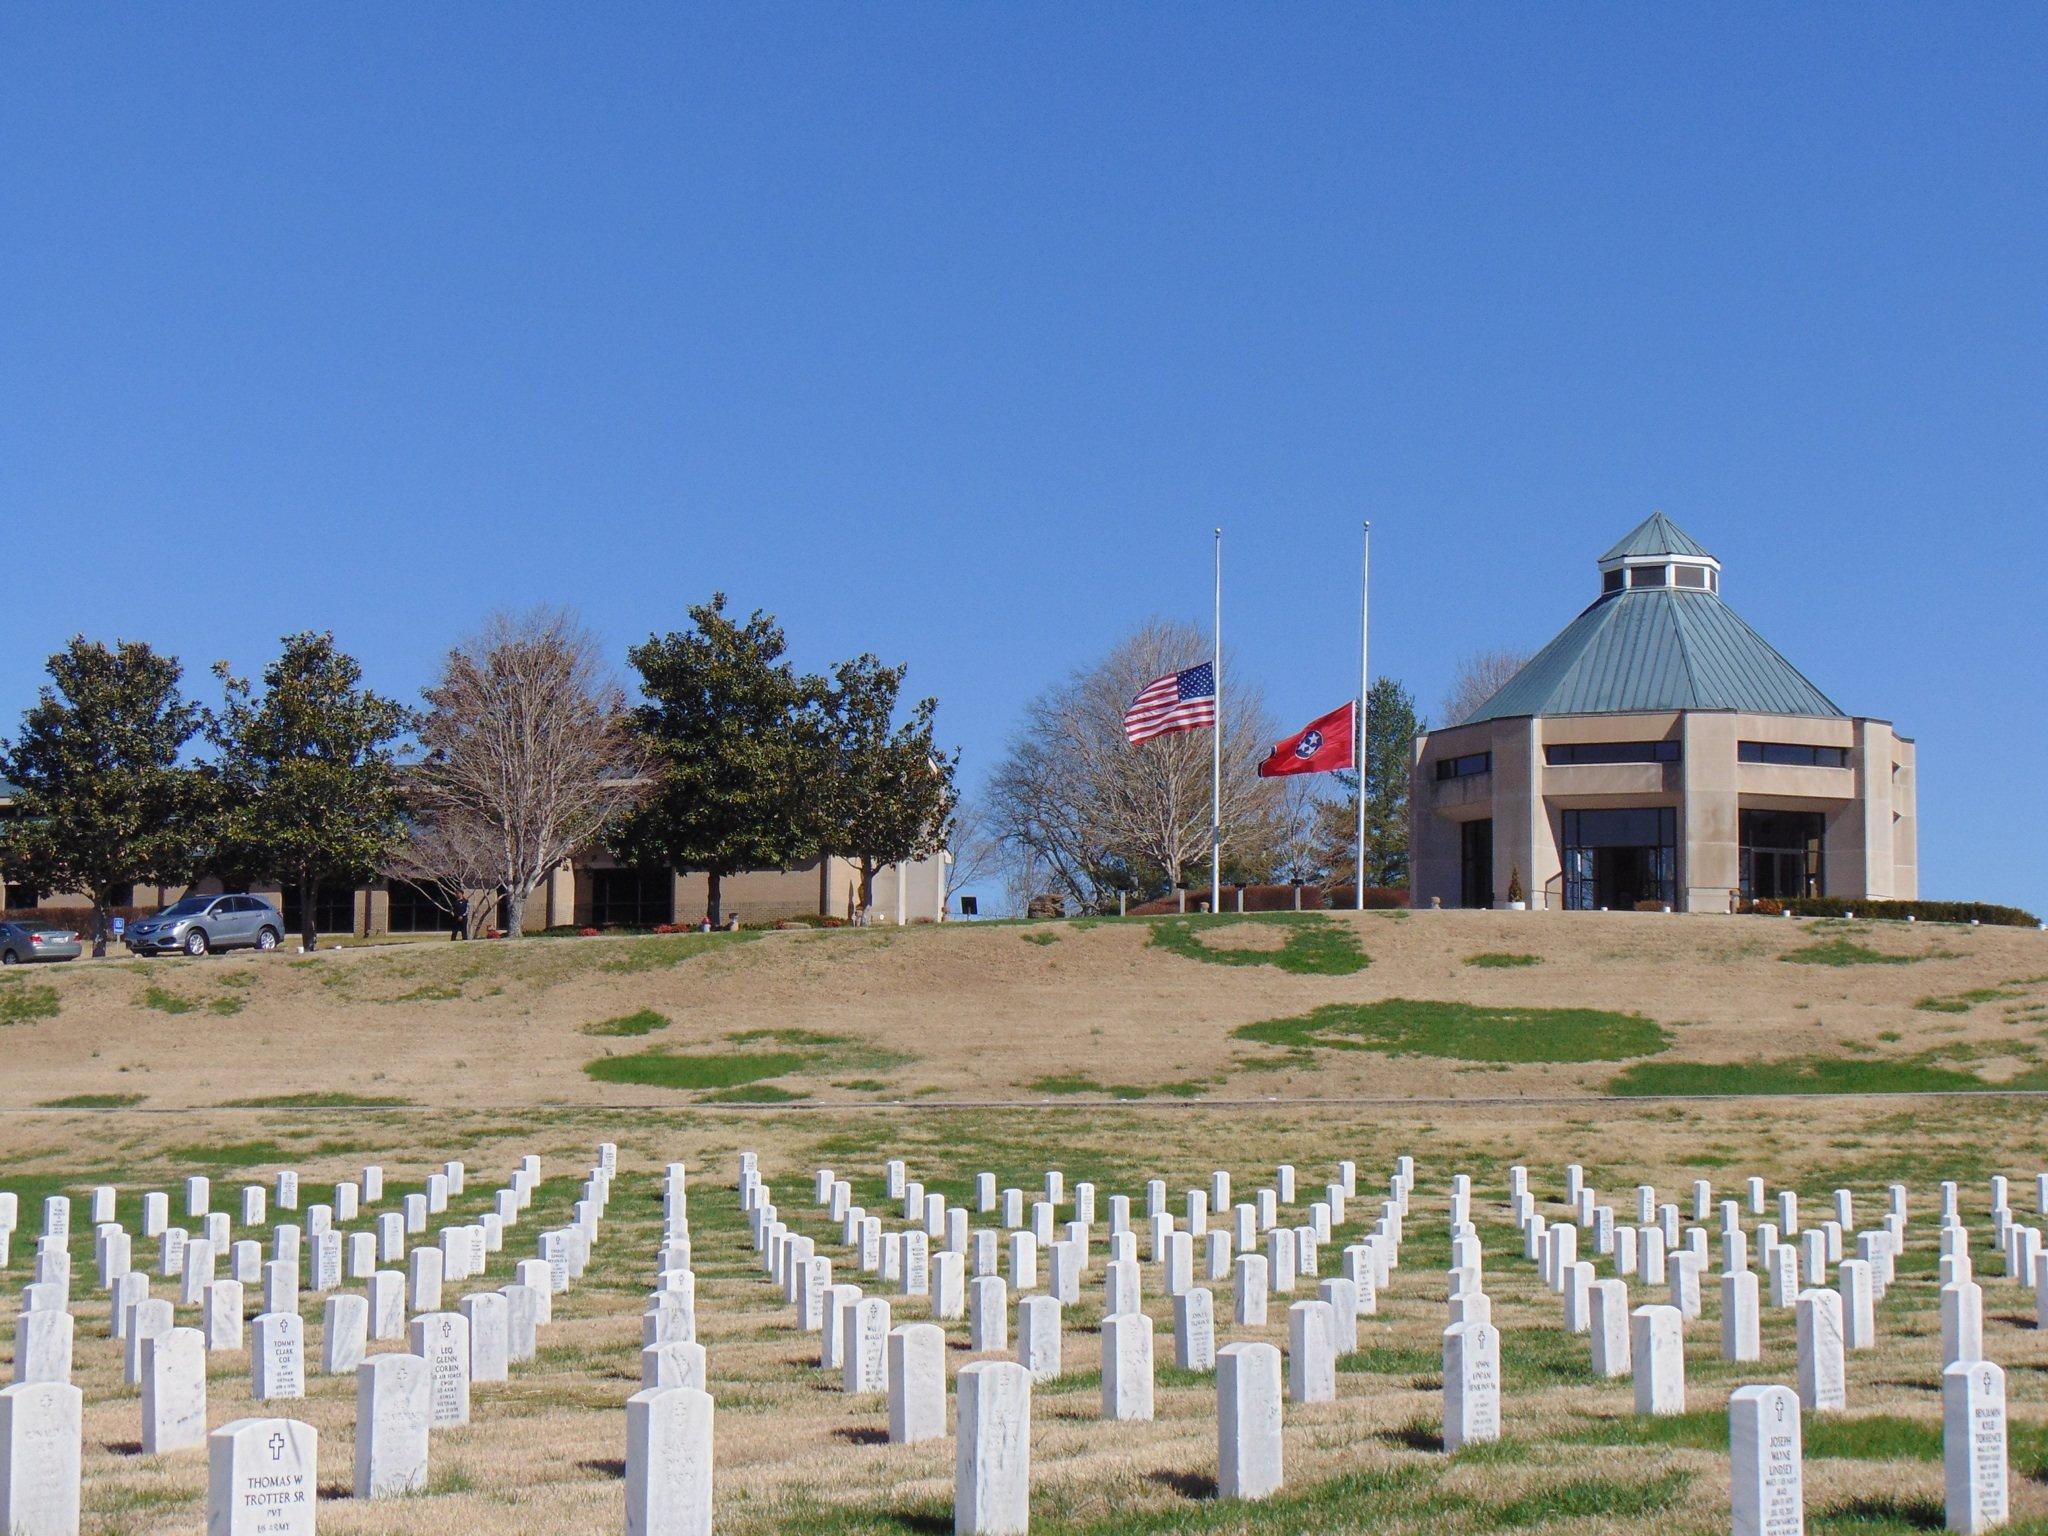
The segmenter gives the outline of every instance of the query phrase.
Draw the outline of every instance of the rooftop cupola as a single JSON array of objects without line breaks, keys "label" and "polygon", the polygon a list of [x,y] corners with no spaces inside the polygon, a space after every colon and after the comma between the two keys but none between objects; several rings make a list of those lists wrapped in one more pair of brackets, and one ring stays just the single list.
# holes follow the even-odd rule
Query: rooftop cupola
[{"label": "rooftop cupola", "polygon": [[1654,513],[1599,558],[1603,596],[1636,589],[1674,588],[1715,593],[1719,591],[1720,562],[1660,511]]}]

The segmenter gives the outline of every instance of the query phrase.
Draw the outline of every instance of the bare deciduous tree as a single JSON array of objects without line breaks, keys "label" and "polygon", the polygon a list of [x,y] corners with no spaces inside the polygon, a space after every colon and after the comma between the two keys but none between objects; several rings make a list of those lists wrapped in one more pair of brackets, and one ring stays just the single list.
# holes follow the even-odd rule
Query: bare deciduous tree
[{"label": "bare deciduous tree", "polygon": [[[1132,698],[1149,680],[1196,663],[1207,651],[1207,637],[1189,625],[1153,620],[1113,648],[1103,660],[1039,696],[1027,707],[1025,723],[990,785],[990,813],[1005,843],[1032,852],[1053,887],[1088,909],[1102,908],[1115,890],[1180,885],[1193,868],[1207,868],[1212,737],[1207,730],[1162,737],[1133,747],[1124,737],[1121,720]],[[1237,681],[1226,663],[1222,700],[1224,861],[1233,879],[1269,874],[1281,839],[1279,785],[1255,775],[1274,733],[1257,688]]]},{"label": "bare deciduous tree", "polygon": [[623,692],[611,676],[595,639],[567,612],[542,607],[522,614],[497,613],[449,652],[439,679],[424,695],[428,707],[418,733],[425,755],[410,793],[422,828],[414,850],[435,852],[448,862],[441,879],[466,882],[483,877],[503,892],[505,932],[513,938],[522,934],[525,903],[554,868],[597,838],[609,822],[636,802],[645,788],[644,760],[628,722]]},{"label": "bare deciduous tree", "polygon": [[1279,835],[1274,873],[1280,880],[1301,885],[1321,882],[1329,873],[1329,863],[1320,846],[1320,834],[1328,800],[1316,780],[1322,776],[1298,775],[1281,779],[1283,787],[1276,819]]},{"label": "bare deciduous tree", "polygon": [[1469,654],[1460,661],[1450,689],[1443,703],[1442,717],[1447,726],[1466,722],[1530,660],[1530,654],[1510,649],[1493,649]]},{"label": "bare deciduous tree", "polygon": [[502,873],[501,843],[494,828],[476,813],[451,805],[425,810],[409,821],[408,835],[385,866],[389,877],[409,881],[432,893],[435,905],[448,915],[451,932],[459,916],[464,918],[462,937],[474,937],[488,911]]},{"label": "bare deciduous tree", "polygon": [[1001,841],[992,829],[989,817],[981,802],[962,798],[954,807],[947,836],[948,859],[944,868],[946,899],[949,911],[959,892],[996,877],[1000,871],[1003,855]]}]

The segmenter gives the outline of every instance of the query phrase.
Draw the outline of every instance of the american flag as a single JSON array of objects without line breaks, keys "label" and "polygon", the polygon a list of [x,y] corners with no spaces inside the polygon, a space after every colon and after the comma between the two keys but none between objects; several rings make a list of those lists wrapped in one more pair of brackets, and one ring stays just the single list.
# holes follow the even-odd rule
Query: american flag
[{"label": "american flag", "polygon": [[1212,727],[1216,724],[1216,691],[1213,667],[1207,662],[1152,680],[1136,695],[1123,718],[1123,728],[1129,742],[1135,745],[1163,735]]}]

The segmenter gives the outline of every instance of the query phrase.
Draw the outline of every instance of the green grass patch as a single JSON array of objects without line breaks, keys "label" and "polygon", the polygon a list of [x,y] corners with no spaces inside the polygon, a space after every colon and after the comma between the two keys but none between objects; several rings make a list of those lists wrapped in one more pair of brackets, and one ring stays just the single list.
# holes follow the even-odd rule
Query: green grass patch
[{"label": "green grass patch", "polygon": [[1810,1057],[1739,1063],[1644,1062],[1628,1067],[1609,1082],[1605,1091],[1616,1096],[1858,1094],[1984,1091],[2003,1086],[2029,1086],[2019,1081],[2006,1085],[1991,1084],[1970,1073],[1916,1059],[1900,1060]]},{"label": "green grass patch", "polygon": [[756,930],[732,933],[694,933],[636,938],[619,945],[617,951],[601,963],[598,969],[615,973],[636,973],[669,968],[695,958],[758,940],[761,935]]},{"label": "green grass patch", "polygon": [[1540,956],[1522,953],[1502,952],[1484,952],[1465,957],[1463,963],[1469,967],[1495,969],[1525,968],[1541,964]]},{"label": "green grass patch", "polygon": [[115,1109],[132,1107],[145,1101],[146,1095],[117,1093],[85,1093],[51,1100],[41,1101],[37,1107],[53,1109]]},{"label": "green grass patch", "polygon": [[139,1003],[144,1008],[176,1016],[204,1010],[220,1016],[232,1016],[241,1012],[246,1004],[246,997],[236,994],[227,994],[210,997],[192,997],[172,991],[155,983],[144,986]]},{"label": "green grass patch", "polygon": [[728,1033],[724,1038],[736,1044],[751,1044],[767,1042],[790,1046],[824,1047],[850,1043],[849,1037],[801,1028],[756,1028]]},{"label": "green grass patch", "polygon": [[741,1051],[682,1053],[659,1047],[627,1055],[610,1056],[585,1064],[586,1075],[599,1082],[688,1090],[729,1089],[798,1071],[813,1062],[812,1054],[795,1051]]},{"label": "green grass patch", "polygon": [[1041,946],[1048,946],[1058,942],[1060,935],[1055,932],[1042,930],[1029,932],[1021,935],[1025,942]]},{"label": "green grass patch", "polygon": [[1093,1095],[1107,1097],[1122,1101],[1134,1101],[1156,1096],[1186,1098],[1198,1097],[1210,1084],[1204,1080],[1182,1080],[1147,1086],[1104,1084],[1084,1074],[1065,1074],[1041,1077],[1024,1085],[1025,1090],[1049,1096]]},{"label": "green grass patch", "polygon": [[1937,956],[1903,955],[1879,951],[1839,936],[1779,955],[1782,962],[1839,967],[1858,965],[1906,965]]},{"label": "green grass patch", "polygon": [[[1802,1427],[1804,1455],[1810,1459],[1938,1462],[1942,1457],[1942,1426],[1939,1418],[1913,1419],[1891,1414],[1852,1415],[1831,1413],[1806,1416]],[[1726,1452],[1731,1444],[1727,1412],[1720,1409],[1703,1409],[1670,1416],[1621,1416],[1591,1420],[1562,1437],[1572,1443],[1608,1446],[1652,1445]],[[2016,1474],[2038,1478],[2048,1467],[2048,1425],[2009,1424],[2009,1457]]]},{"label": "green grass patch", "polygon": [[2032,988],[2048,983],[2048,977],[2030,977],[1944,995],[1929,996],[1918,1000],[1914,1006],[1921,1011],[1954,1014],[1966,1013],[1973,1007],[1983,1003],[2023,1001],[2028,997]]},{"label": "green grass patch", "polygon": [[1023,1085],[1026,1091],[1051,1096],[1090,1095],[1105,1096],[1123,1099],[1138,1099],[1144,1096],[1144,1090],[1136,1087],[1105,1085],[1084,1074],[1046,1075]]},{"label": "green grass patch", "polygon": [[274,1164],[293,1166],[295,1159],[305,1154],[305,1147],[291,1147],[273,1140],[232,1143],[205,1143],[165,1148],[162,1155],[165,1161],[175,1166],[193,1164],[215,1168],[251,1168]]},{"label": "green grass patch", "polygon": [[226,1101],[215,1107],[240,1109],[255,1108],[309,1108],[313,1109],[406,1107],[413,1101],[397,1096],[366,1096],[343,1092],[304,1092],[296,1094],[261,1096]]},{"label": "green grass patch", "polygon": [[[660,1045],[633,1054],[604,1057],[585,1065],[585,1073],[597,1081],[663,1087],[688,1091],[729,1090],[798,1072],[851,1073],[886,1071],[907,1064],[916,1058],[847,1036],[797,1028],[739,1030],[724,1037],[739,1050],[683,1051]],[[758,1102],[773,1096],[755,1093],[745,1101]],[[876,1089],[887,1085],[870,1077]]]},{"label": "green grass patch", "polygon": [[721,1103],[740,1104],[785,1103],[803,1099],[806,1095],[771,1083],[758,1083],[702,1094],[697,1102],[716,1104]]},{"label": "green grass patch", "polygon": [[61,1006],[58,992],[53,986],[37,983],[28,983],[11,977],[0,983],[0,1026],[16,1025],[57,1016]]},{"label": "green grass patch", "polygon": [[[1229,966],[1270,966],[1294,974],[1347,975],[1364,969],[1371,963],[1350,928],[1318,913],[1173,916],[1152,921],[1148,944],[1186,958]],[[1241,924],[1279,925],[1287,934],[1278,948],[1236,948],[1205,941],[1203,934]]]},{"label": "green grass patch", "polygon": [[1620,1060],[1653,1054],[1670,1043],[1665,1029],[1641,1015],[1589,1009],[1489,1007],[1464,1003],[1389,999],[1371,1003],[1326,1005],[1304,1015],[1241,1026],[1233,1032],[1236,1038],[1298,1050],[1313,1048],[1368,1050],[1397,1055],[1421,1055],[1468,1061],[1523,1063]]},{"label": "green grass patch", "polygon": [[670,1027],[671,1019],[654,1009],[644,1008],[633,1013],[585,1025],[581,1031],[587,1035],[624,1037],[641,1036]]},{"label": "green grass patch", "polygon": [[1495,1506],[1488,1512],[1494,1524],[1511,1529],[1562,1521],[1578,1522],[1599,1519],[1642,1521],[1676,1507],[1685,1494],[1692,1480],[1689,1472],[1675,1471],[1653,1479],[1619,1480],[1584,1478],[1554,1483]]}]

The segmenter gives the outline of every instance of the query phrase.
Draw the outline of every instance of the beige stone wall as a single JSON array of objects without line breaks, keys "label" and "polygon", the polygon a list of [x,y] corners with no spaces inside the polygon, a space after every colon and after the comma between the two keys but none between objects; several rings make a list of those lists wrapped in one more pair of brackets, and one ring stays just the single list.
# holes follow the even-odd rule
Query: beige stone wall
[{"label": "beige stone wall", "polygon": [[1894,896],[1899,899],[1918,899],[1917,784],[1916,746],[1912,739],[1892,736],[1893,753],[1893,815]]},{"label": "beige stone wall", "polygon": [[1677,766],[1682,786],[1679,800],[1677,894],[1683,910],[1728,912],[1740,883],[1740,857],[1737,718],[1731,714],[1687,712],[1681,720],[1683,759]]}]

